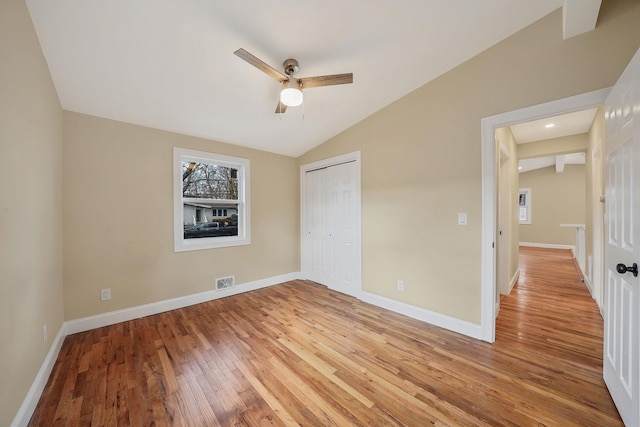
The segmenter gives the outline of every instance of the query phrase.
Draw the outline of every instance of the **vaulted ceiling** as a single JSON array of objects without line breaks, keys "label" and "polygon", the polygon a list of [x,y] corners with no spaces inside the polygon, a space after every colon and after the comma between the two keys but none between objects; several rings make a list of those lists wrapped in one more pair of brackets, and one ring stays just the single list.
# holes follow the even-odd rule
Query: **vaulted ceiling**
[{"label": "vaulted ceiling", "polygon": [[[585,5],[601,3],[597,0],[480,0],[379,0],[374,2],[326,0],[321,2],[286,0],[275,2],[249,0],[240,2],[212,0],[169,1],[165,0],[26,0],[63,109],[297,157],[401,97],[558,8],[565,7],[565,37],[595,24],[596,14]],[[288,109],[285,114],[273,114],[281,85],[232,53],[242,47],[280,71],[285,58],[295,57],[300,63],[299,77],[353,72],[354,84],[307,89],[303,106]]]}]

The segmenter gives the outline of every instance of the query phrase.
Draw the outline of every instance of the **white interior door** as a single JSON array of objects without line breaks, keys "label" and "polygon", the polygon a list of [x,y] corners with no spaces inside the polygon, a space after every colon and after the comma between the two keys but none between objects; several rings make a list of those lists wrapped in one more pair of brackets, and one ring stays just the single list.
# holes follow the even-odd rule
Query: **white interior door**
[{"label": "white interior door", "polygon": [[[604,364],[603,371],[605,381],[624,423],[629,427],[640,427],[640,278],[637,274],[637,265],[640,260],[640,49],[612,90],[606,101],[606,121],[607,131],[606,154],[606,233],[605,256]],[[624,269],[636,266],[636,273]]]},{"label": "white interior door", "polygon": [[303,212],[302,249],[302,268],[304,277],[327,286],[333,289],[356,297],[360,290],[361,262],[360,177],[359,155],[355,160],[336,159],[335,163],[316,168],[312,164],[302,170],[304,190],[302,197]]},{"label": "white interior door", "polygon": [[327,260],[325,259],[327,251],[327,211],[323,208],[327,205],[326,174],[326,169],[321,169],[305,173],[305,200],[303,200],[306,209],[302,210],[306,213],[304,220],[305,236],[303,240],[303,253],[307,256],[303,256],[303,269],[305,272],[305,277],[318,283],[325,283],[327,274]]},{"label": "white interior door", "polygon": [[327,252],[329,278],[327,285],[338,291],[353,295],[355,291],[357,273],[354,268],[357,264],[355,258],[357,254],[355,250],[359,216],[355,204],[357,197],[355,163],[351,162],[330,167],[326,169],[328,203],[327,207],[328,213],[328,239]]}]

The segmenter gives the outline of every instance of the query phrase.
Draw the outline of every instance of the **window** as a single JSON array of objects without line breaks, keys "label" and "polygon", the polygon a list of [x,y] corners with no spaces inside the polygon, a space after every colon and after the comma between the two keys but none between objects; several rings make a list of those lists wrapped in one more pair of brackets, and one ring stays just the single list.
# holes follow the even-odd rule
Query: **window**
[{"label": "window", "polygon": [[246,159],[178,148],[174,148],[173,172],[174,182],[174,252],[234,246],[250,244],[249,176],[250,162]]},{"label": "window", "polygon": [[531,188],[525,189],[519,189],[519,207],[519,224],[531,224]]}]

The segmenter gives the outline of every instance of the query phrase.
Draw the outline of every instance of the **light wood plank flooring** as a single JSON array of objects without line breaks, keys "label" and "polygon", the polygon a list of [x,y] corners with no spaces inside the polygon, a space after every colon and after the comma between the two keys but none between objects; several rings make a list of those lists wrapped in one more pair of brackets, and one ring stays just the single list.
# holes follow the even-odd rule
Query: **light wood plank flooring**
[{"label": "light wood plank flooring", "polygon": [[49,381],[31,421],[30,426],[261,426],[270,425],[339,426],[362,425],[386,426],[405,425],[615,426],[622,424],[602,380],[602,320],[584,285],[580,282],[568,252],[523,248],[521,258],[521,279],[510,295],[502,300],[494,345],[467,338],[375,307],[309,282],[297,281],[90,331],[67,337]]}]

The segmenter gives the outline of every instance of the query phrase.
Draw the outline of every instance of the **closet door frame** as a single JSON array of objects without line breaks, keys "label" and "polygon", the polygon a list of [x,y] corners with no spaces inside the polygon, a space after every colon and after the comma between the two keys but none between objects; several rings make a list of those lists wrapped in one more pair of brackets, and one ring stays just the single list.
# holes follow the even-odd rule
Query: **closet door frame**
[{"label": "closet door frame", "polygon": [[356,265],[353,266],[354,276],[354,286],[345,292],[359,299],[362,287],[361,279],[362,275],[362,232],[361,197],[361,152],[358,151],[302,165],[300,168],[300,186],[301,196],[300,207],[301,217],[300,221],[301,275],[302,279],[310,279],[311,252],[307,244],[308,224],[309,215],[307,201],[307,173],[320,169],[328,168],[345,163],[353,163],[356,169],[355,174],[355,199],[352,207],[356,210],[354,217],[358,219],[355,226],[354,257],[354,261]]}]

